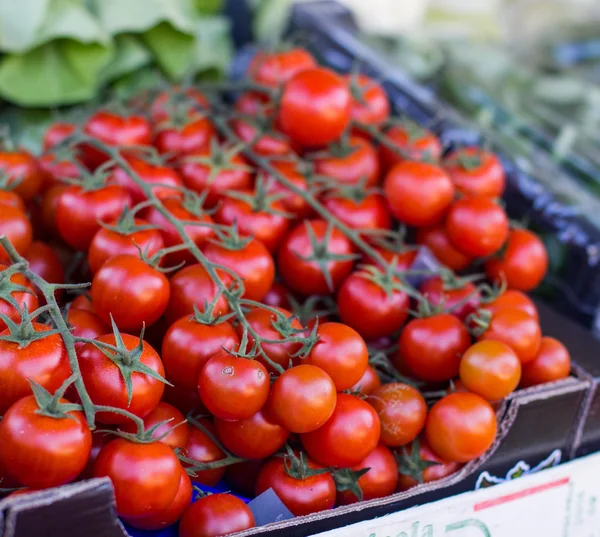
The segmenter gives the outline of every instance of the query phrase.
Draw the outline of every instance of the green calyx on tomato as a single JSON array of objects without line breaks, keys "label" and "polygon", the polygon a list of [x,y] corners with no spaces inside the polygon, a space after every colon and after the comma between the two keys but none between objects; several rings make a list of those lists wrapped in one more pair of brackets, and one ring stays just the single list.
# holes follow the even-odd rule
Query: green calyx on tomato
[{"label": "green calyx on tomato", "polygon": [[[20,321],[16,322],[6,315],[0,314],[0,317],[5,324],[10,333],[0,337],[0,340],[7,341],[18,344],[19,348],[23,348],[35,341],[43,339],[55,334],[59,333],[59,329],[36,330],[39,326],[46,327],[33,322],[36,317],[49,309],[49,306],[44,306],[35,310],[31,313],[28,312],[26,303],[22,303],[22,309],[16,302],[13,304],[20,313]],[[10,299],[14,302],[14,297]],[[5,300],[7,298],[1,297]]]},{"label": "green calyx on tomato", "polygon": [[421,484],[424,482],[423,475],[424,471],[433,466],[439,465],[439,463],[422,459],[421,456],[419,438],[414,438],[409,451],[406,447],[403,447],[401,453],[395,452],[394,453],[398,466],[399,472],[403,475],[412,477],[417,483]]},{"label": "green calyx on tomato", "polygon": [[290,219],[295,215],[273,206],[278,202],[289,195],[289,193],[283,192],[270,192],[268,183],[265,183],[264,177],[257,177],[253,193],[247,193],[242,191],[230,190],[226,191],[226,196],[246,203],[251,209],[255,213],[259,212],[267,214],[281,216]]},{"label": "green calyx on tomato", "polygon": [[186,155],[183,162],[188,162],[200,164],[208,167],[210,171],[206,181],[206,185],[211,185],[222,172],[233,171],[239,171],[248,173],[254,171],[251,167],[245,164],[237,162],[235,157],[239,155],[244,148],[245,144],[236,145],[232,147],[222,146],[214,136],[210,143],[208,156],[192,155]]},{"label": "green calyx on tomato", "polygon": [[137,207],[133,210],[126,206],[124,206],[121,213],[114,224],[111,224],[103,221],[99,222],[100,226],[106,229],[114,232],[122,236],[128,236],[137,232],[157,229],[157,227],[151,224],[139,224],[139,219],[137,223],[135,217],[140,208]]},{"label": "green calyx on tomato", "polygon": [[37,404],[39,408],[36,410],[36,414],[58,419],[69,418],[68,412],[83,410],[81,405],[77,404],[61,402],[67,389],[73,384],[76,379],[76,375],[72,375],[52,394],[39,384],[30,378],[29,383]]}]

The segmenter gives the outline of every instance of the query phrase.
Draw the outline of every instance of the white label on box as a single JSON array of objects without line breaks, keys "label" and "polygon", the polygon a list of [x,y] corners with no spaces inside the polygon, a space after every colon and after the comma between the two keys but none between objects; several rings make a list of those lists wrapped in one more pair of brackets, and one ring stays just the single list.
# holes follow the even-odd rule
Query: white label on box
[{"label": "white label on box", "polygon": [[539,473],[522,477],[510,482],[456,496],[382,517],[322,533],[315,537],[533,537],[600,537],[600,511],[597,506],[600,493],[600,454],[595,454]]}]

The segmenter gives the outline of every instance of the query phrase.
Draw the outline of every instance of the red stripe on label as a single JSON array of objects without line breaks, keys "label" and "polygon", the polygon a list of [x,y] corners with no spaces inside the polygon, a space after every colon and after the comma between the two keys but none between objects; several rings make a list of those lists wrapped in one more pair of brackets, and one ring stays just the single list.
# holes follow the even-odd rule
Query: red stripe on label
[{"label": "red stripe on label", "polygon": [[475,504],[474,507],[474,511],[480,511],[488,508],[493,507],[532,495],[541,492],[568,484],[570,480],[569,476],[555,481],[533,487],[517,492]]}]

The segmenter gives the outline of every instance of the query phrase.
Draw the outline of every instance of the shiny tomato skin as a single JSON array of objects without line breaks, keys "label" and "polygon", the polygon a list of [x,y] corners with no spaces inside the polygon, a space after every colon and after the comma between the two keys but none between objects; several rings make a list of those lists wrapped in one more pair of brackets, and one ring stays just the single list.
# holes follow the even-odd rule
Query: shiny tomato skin
[{"label": "shiny tomato skin", "polygon": [[[157,439],[161,436],[168,432],[168,434],[159,440],[173,449],[180,448],[187,448],[190,437],[190,428],[181,412],[171,405],[165,402],[161,401],[152,411],[143,418],[145,430],[163,421],[170,420],[169,422],[162,425],[153,432],[152,437]],[[118,427],[123,431],[135,434],[137,431],[137,425],[132,421],[128,421]]]},{"label": "shiny tomato skin", "polygon": [[[255,492],[257,496],[271,487],[289,510],[296,516],[301,516],[333,508],[335,503],[336,495],[335,482],[329,473],[319,474],[302,479],[296,479],[286,474],[284,459],[279,457],[274,457],[266,462],[261,469],[257,479]],[[309,459],[308,464],[310,468],[317,468],[321,467]]]},{"label": "shiny tomato skin", "polygon": [[490,259],[485,265],[486,274],[491,281],[500,281],[505,280],[508,288],[523,291],[529,291],[534,289],[540,284],[548,269],[548,254],[543,243],[535,233],[524,229],[515,229],[510,231],[506,248],[499,257]]},{"label": "shiny tomato skin", "polygon": [[195,151],[204,149],[209,146],[212,138],[216,136],[215,129],[208,118],[200,116],[179,127],[171,126],[160,126],[155,131],[153,143],[160,154],[172,160]]},{"label": "shiny tomato skin", "polygon": [[253,152],[259,155],[271,157],[276,156],[284,156],[294,154],[294,150],[288,138],[281,133],[274,130],[261,131],[259,126],[257,126],[251,121],[247,121],[240,119],[232,119],[232,127],[237,137],[243,142],[250,145]]},{"label": "shiny tomato skin", "polygon": [[[23,286],[32,292],[12,291],[10,295],[22,310],[25,306],[28,312],[34,311],[38,306],[38,298],[33,284],[21,273],[16,273],[10,277],[10,282],[16,285]],[[13,321],[18,322],[20,318],[19,311],[14,306],[4,299],[0,298],[0,313],[8,317]],[[0,330],[4,330],[7,324],[0,318]],[[0,273],[8,267],[0,263]]]},{"label": "shiny tomato skin", "polygon": [[182,517],[179,527],[179,537],[218,537],[255,527],[255,521],[251,510],[242,500],[230,494],[220,493],[209,495],[199,499],[187,508]]},{"label": "shiny tomato skin", "polygon": [[86,294],[81,294],[76,296],[70,304],[70,309],[81,309],[93,312],[95,313],[90,297]]},{"label": "shiny tomato skin", "polygon": [[277,87],[291,79],[293,76],[302,71],[316,66],[316,61],[308,51],[299,47],[295,47],[287,50],[271,52],[260,51],[254,56],[248,68],[248,76],[256,82],[262,85],[273,87]]},{"label": "shiny tomato skin", "polygon": [[[71,411],[65,418],[55,418],[38,414],[39,407],[33,395],[29,395],[16,402],[6,411],[0,424],[0,457],[2,464],[13,478],[23,485],[33,488],[46,488],[59,486],[68,483],[76,478],[84,468],[90,455],[92,436],[82,411]],[[65,399],[61,399],[60,403],[70,403]]]},{"label": "shiny tomato skin", "polygon": [[[49,283],[61,284],[65,283],[65,275],[63,266],[61,260],[54,249],[45,242],[38,241],[34,241],[29,248],[25,257],[28,261],[30,270],[42,278]],[[59,299],[62,295],[61,290],[57,290],[54,295]],[[41,303],[44,303],[44,299],[40,292],[39,298]],[[31,308],[27,311],[33,311]],[[3,322],[0,322],[1,327]]]},{"label": "shiny tomato skin", "polygon": [[[157,406],[161,399],[164,391],[164,383],[144,373],[134,371],[131,376],[132,383],[131,400],[129,404],[125,382],[117,365],[92,343],[87,343],[77,353],[83,380],[89,395],[94,404],[110,406],[126,410],[142,418],[146,416]],[[159,375],[164,377],[164,369],[160,358],[154,349],[144,341],[140,361]],[[116,413],[100,412],[96,416],[97,422],[108,424],[120,424],[128,422],[128,418]],[[139,345],[139,338],[126,334],[121,334],[125,347],[131,351]],[[111,345],[116,345],[114,334],[107,334],[97,338],[97,340]]]},{"label": "shiny tomato skin", "polygon": [[[392,452],[386,447],[380,444],[361,462],[352,469],[356,471],[369,467],[369,471],[358,479],[358,485],[362,491],[363,501],[367,501],[388,496],[395,492],[398,481],[398,465]],[[360,500],[350,491],[340,491],[337,495],[337,505],[347,505],[356,503]]]},{"label": "shiny tomato skin", "polygon": [[289,300],[289,292],[285,286],[279,282],[275,282],[267,294],[263,298],[263,304],[273,307],[278,308],[282,308],[288,310],[291,306]]},{"label": "shiny tomato skin", "polygon": [[[500,198],[504,192],[506,180],[502,164],[495,154],[477,147],[463,147],[447,155],[444,160],[444,167],[449,174],[458,192],[465,196],[493,198]],[[474,161],[465,165],[462,159]]]},{"label": "shiny tomato skin", "polygon": [[476,343],[469,348],[463,355],[460,366],[460,378],[465,387],[471,392],[479,395],[486,400],[492,402],[501,400],[515,390],[519,384],[521,376],[521,363],[513,350],[507,344],[497,341],[490,340]]},{"label": "shiny tomato skin", "polygon": [[95,463],[93,473],[94,477],[110,477],[115,491],[116,510],[119,516],[127,518],[154,516],[166,509],[176,496],[181,480],[180,464],[172,449],[162,442],[139,444],[119,437],[103,446]]},{"label": "shiny tomato skin", "polygon": [[136,331],[141,329],[143,325],[149,326],[156,322],[166,310],[170,296],[170,288],[169,281],[163,273],[148,265],[138,257],[131,255],[118,255],[107,260],[94,276],[91,290],[92,302],[99,317],[109,324],[111,315],[118,327],[125,331]]},{"label": "shiny tomato skin", "polygon": [[245,288],[243,298],[260,302],[273,285],[275,274],[275,263],[272,256],[266,247],[259,240],[253,239],[237,250],[231,250],[222,245],[209,242],[204,246],[203,251],[207,259],[212,262],[228,268],[236,273],[242,280]]},{"label": "shiny tomato skin", "polygon": [[399,339],[399,352],[392,358],[397,367],[406,366],[417,378],[432,382],[441,382],[450,380],[458,375],[461,356],[471,344],[471,337],[465,325],[455,316],[448,314],[440,314],[420,319],[413,319],[406,325]]},{"label": "shiny tomato skin", "polygon": [[552,382],[568,377],[571,369],[571,360],[569,352],[565,346],[559,341],[554,338],[546,336],[542,338],[539,350],[535,358],[523,366],[520,387],[527,387]]},{"label": "shiny tomato skin", "polygon": [[[5,235],[20,255],[26,254],[33,241],[33,231],[31,223],[26,214],[19,209],[9,206],[2,206],[0,210],[0,236]],[[10,258],[3,247],[0,245],[0,263],[6,264],[10,262]]]},{"label": "shiny tomato skin", "polygon": [[24,201],[30,201],[39,193],[42,187],[43,179],[43,174],[34,156],[24,150],[16,151],[0,151],[0,173],[7,176],[9,186],[15,185],[13,190],[22,197]]},{"label": "shiny tomato skin", "polygon": [[451,242],[457,250],[468,256],[475,257],[485,257],[493,254],[499,250],[508,238],[509,230],[509,224],[507,216],[503,208],[493,201],[486,198],[463,198],[454,202],[448,212],[445,223],[445,230]]},{"label": "shiny tomato skin", "polygon": [[475,285],[471,282],[466,282],[459,287],[454,288],[450,285],[445,284],[441,276],[435,276],[426,280],[420,287],[420,291],[430,304],[443,307],[445,311],[455,316],[463,321],[479,307],[481,296]]},{"label": "shiny tomato skin", "polygon": [[224,446],[236,456],[247,459],[262,459],[273,455],[286,443],[290,433],[274,421],[272,419],[266,409],[261,409],[249,418],[243,420],[231,421],[215,419],[215,427],[218,436]]},{"label": "shiny tomato skin", "polygon": [[373,408],[365,401],[355,396],[339,392],[335,409],[329,420],[320,429],[301,435],[302,444],[310,458],[325,466],[350,467],[360,463],[378,444],[380,437],[380,422],[379,417]]},{"label": "shiny tomato skin", "polygon": [[454,271],[460,271],[468,267],[472,263],[472,258],[458,250],[452,243],[449,238],[444,225],[440,224],[435,226],[418,229],[416,235],[417,244],[426,246],[443,265]]},{"label": "shiny tomato skin", "polygon": [[234,356],[225,351],[221,351],[209,359],[200,372],[198,379],[198,389],[201,400],[208,410],[217,418],[228,420],[235,420],[248,419],[264,406],[269,396],[270,386],[269,374],[264,366],[258,361]]},{"label": "shiny tomato skin", "polygon": [[[318,262],[306,259],[315,254],[307,229],[310,225],[317,240],[321,243],[325,240],[328,224],[321,220],[311,220],[300,223],[288,233],[282,244],[278,253],[277,262],[281,277],[290,289],[303,295],[323,295],[328,294],[339,287],[352,270],[353,260],[330,260],[326,262],[330,273],[334,289],[330,290],[326,279]],[[355,249],[349,240],[338,229],[333,229],[329,241],[324,246],[329,254],[343,255],[347,256],[355,254]]]},{"label": "shiny tomato skin", "polygon": [[367,140],[359,136],[351,136],[348,142],[348,154],[340,156],[333,154],[315,159],[314,165],[316,174],[328,177],[343,185],[357,185],[361,180],[365,180],[365,187],[371,187],[377,185],[380,181],[380,171],[379,162],[376,151],[372,144]]},{"label": "shiny tomato skin", "polygon": [[325,197],[322,204],[337,218],[346,225],[354,229],[364,232],[376,230],[383,230],[391,228],[391,218],[388,212],[386,202],[383,196],[377,193],[369,194],[360,201],[355,201],[349,198],[341,197]]},{"label": "shiny tomato skin", "polygon": [[524,364],[534,359],[539,350],[542,336],[540,326],[537,320],[526,313],[522,311],[513,309],[503,309],[492,315],[488,328],[477,338],[481,341],[490,340],[503,342],[509,346],[517,355],[522,364]]},{"label": "shiny tomato skin", "polygon": [[125,207],[131,207],[131,196],[124,188],[118,185],[108,185],[96,190],[86,191],[79,186],[71,186],[64,190],[60,196],[56,212],[56,226],[61,237],[68,245],[77,250],[87,251],[94,236],[101,227],[100,222],[107,222],[117,219]]},{"label": "shiny tomato skin", "polygon": [[410,299],[407,294],[399,290],[393,289],[390,295],[376,283],[364,277],[364,273],[357,271],[348,276],[338,291],[337,300],[339,315],[343,322],[357,331],[365,340],[370,341],[393,334],[402,327],[408,317],[408,310],[410,306]]},{"label": "shiny tomato skin", "polygon": [[[194,426],[190,426],[190,436],[186,450],[184,450],[184,455],[191,459],[202,463],[206,463],[220,460],[225,458],[225,454],[209,436],[205,432]],[[199,483],[209,486],[214,486],[221,481],[225,472],[225,466],[196,472],[198,476],[193,479]],[[216,432],[212,423],[203,417],[202,419],[198,420],[212,435]]]},{"label": "shiny tomato skin", "polygon": [[[294,215],[298,218],[308,218],[313,212],[313,210],[304,198],[300,195],[292,191],[271,175],[262,173],[262,175],[267,192],[271,194],[285,194],[281,201],[286,211]],[[285,160],[273,160],[270,163],[273,168],[290,183],[303,192],[308,192],[309,188],[307,180],[304,174],[300,171],[295,163]]]},{"label": "shiny tomato skin", "polygon": [[381,380],[375,369],[370,365],[369,365],[361,378],[350,390],[352,393],[357,392],[361,393],[365,395],[369,395],[378,389],[381,385]]},{"label": "shiny tomato skin", "polygon": [[55,154],[51,153],[47,153],[38,159],[38,165],[43,175],[42,194],[52,187],[69,184],[64,179],[78,179],[81,175],[80,169],[76,163],[70,160],[59,160]]},{"label": "shiny tomato skin", "polygon": [[278,122],[283,132],[289,136],[292,141],[304,147],[319,147],[329,144],[340,137],[350,122],[351,96],[347,82],[334,72],[322,67],[314,67],[299,72],[283,85],[278,116]]},{"label": "shiny tomato skin", "polygon": [[442,145],[439,139],[431,132],[425,129],[420,129],[416,136],[410,132],[411,128],[400,125],[395,125],[387,129],[385,133],[388,141],[392,143],[403,152],[404,156],[382,143],[379,148],[379,156],[382,168],[385,173],[397,164],[408,159],[418,161],[423,160],[427,155],[432,161],[437,162],[441,156],[442,152]]},{"label": "shiny tomato skin", "polygon": [[187,108],[187,115],[191,118],[204,111],[210,109],[210,104],[207,98],[201,91],[194,87],[181,88],[180,86],[175,86],[170,90],[166,90],[157,95],[150,107],[150,117],[153,123],[158,124],[165,121],[171,120],[173,113],[178,111],[177,108],[179,103],[175,102],[178,98]]},{"label": "shiny tomato skin", "polygon": [[[69,308],[66,319],[68,323],[72,328],[71,333],[76,337],[94,339],[111,331],[110,327],[99,318],[94,312],[86,310],[74,308]],[[82,342],[75,342],[75,348],[79,349],[86,343]]]},{"label": "shiny tomato skin", "polygon": [[365,342],[358,332],[352,328],[343,324],[334,322],[327,322],[319,326],[317,330],[318,340],[309,353],[304,362],[321,368],[331,377],[338,391],[342,391],[350,388],[361,379],[368,365],[368,350]]},{"label": "shiny tomato skin", "polygon": [[448,175],[438,166],[424,162],[404,161],[395,165],[386,175],[383,186],[389,209],[393,216],[403,223],[417,227],[431,226],[440,222],[451,205],[454,197],[454,187]]},{"label": "shiny tomato skin", "polygon": [[324,425],[334,412],[336,405],[336,389],[332,379],[320,368],[307,364],[302,364],[289,369],[279,376],[272,386],[268,405],[268,409],[272,417],[283,427],[292,433],[306,433],[315,430]]},{"label": "shiny tomato skin", "polygon": [[390,114],[390,105],[387,95],[381,85],[372,78],[362,74],[352,75],[345,75],[348,82],[352,93],[351,116],[353,121],[367,125],[374,126],[380,125],[388,119]]},{"label": "shiny tomato skin", "polygon": [[[418,249],[410,246],[397,250],[384,248],[379,246],[374,246],[373,249],[378,252],[378,253],[388,265],[394,264],[394,267],[399,271],[407,271],[412,268],[418,254]],[[363,264],[373,265],[380,267],[380,263],[366,254],[363,259]]]},{"label": "shiny tomato skin", "polygon": [[77,127],[75,124],[66,122],[59,121],[53,123],[45,132],[42,140],[43,150],[47,151],[58,145],[64,140],[70,136],[76,131]]},{"label": "shiny tomato skin", "polygon": [[477,458],[487,451],[495,440],[497,429],[497,422],[495,413],[491,405],[478,395],[470,393],[453,393],[442,398],[430,409],[425,428],[425,435],[428,443],[436,454],[445,460],[452,462],[466,463]]},{"label": "shiny tomato skin", "polygon": [[0,206],[10,206],[20,210],[23,212],[26,212],[26,207],[24,202],[20,195],[13,191],[4,190],[0,190]]},{"label": "shiny tomato skin", "polygon": [[[51,334],[46,337],[32,341],[27,346],[21,347],[16,343],[8,341],[0,341],[0,384],[2,388],[0,392],[0,414],[4,414],[8,408],[18,400],[31,394],[31,387],[27,379],[33,380],[53,394],[71,374],[71,369],[66,348],[60,334]],[[47,326],[33,321],[33,327],[36,332],[43,332],[51,329]],[[9,328],[0,332],[0,336],[10,335]]]},{"label": "shiny tomato skin", "polygon": [[389,447],[399,447],[411,443],[421,432],[425,424],[427,413],[427,404],[419,391],[411,386],[400,382],[391,382],[382,386],[369,395],[367,400],[378,414],[381,425],[381,431],[380,442]]},{"label": "shiny tomato skin", "polygon": [[57,231],[56,214],[62,193],[69,188],[67,185],[58,185],[51,187],[42,194],[39,207],[39,218],[40,224],[38,230],[38,234],[44,237],[53,236],[57,236]]},{"label": "shiny tomato skin", "polygon": [[492,301],[492,302],[482,305],[483,308],[494,314],[502,309],[518,309],[528,314],[538,321],[539,319],[539,314],[536,306],[532,300],[524,293],[517,290],[509,289]]}]

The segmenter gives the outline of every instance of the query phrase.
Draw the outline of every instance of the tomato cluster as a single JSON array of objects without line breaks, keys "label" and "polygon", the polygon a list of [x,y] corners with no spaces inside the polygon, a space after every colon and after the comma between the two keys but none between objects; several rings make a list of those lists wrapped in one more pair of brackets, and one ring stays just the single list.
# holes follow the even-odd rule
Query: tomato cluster
[{"label": "tomato cluster", "polygon": [[[114,485],[118,515],[135,528],[158,529],[180,520],[180,537],[221,535],[254,526],[253,514],[242,501],[228,494],[206,496],[190,506],[193,481],[212,487],[225,478],[240,494],[255,495],[272,488],[294,515],[303,515],[349,503],[381,497],[452,474],[487,451],[497,438],[496,404],[517,389],[562,379],[570,374],[570,354],[558,340],[542,336],[534,303],[523,293],[538,286],[547,269],[547,252],[536,234],[511,225],[500,202],[506,183],[501,161],[488,150],[467,146],[445,154],[435,134],[407,120],[390,119],[390,106],[381,85],[365,75],[342,76],[319,66],[305,49],[259,54],[249,67],[248,86],[231,108],[194,88],[177,88],[133,101],[128,116],[100,109],[81,126],[56,122],[45,135],[43,155],[37,159],[22,150],[1,152],[0,234],[9,239],[0,245],[0,475],[3,487],[47,488],[90,476],[109,476]],[[419,260],[427,249],[438,261],[437,267],[422,269]],[[74,284],[91,281],[90,291],[72,298]],[[485,276],[473,271],[483,265]]]}]

